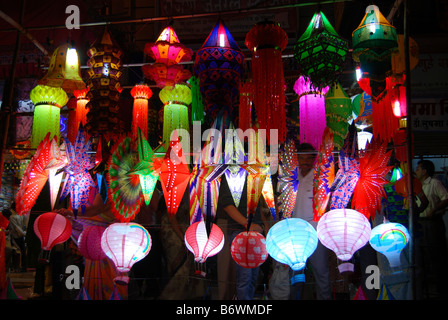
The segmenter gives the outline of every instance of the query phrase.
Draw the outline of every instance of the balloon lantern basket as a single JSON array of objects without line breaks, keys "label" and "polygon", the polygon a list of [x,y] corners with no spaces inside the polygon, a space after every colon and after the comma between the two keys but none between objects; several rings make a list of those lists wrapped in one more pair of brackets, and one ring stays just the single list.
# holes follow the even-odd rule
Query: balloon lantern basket
[{"label": "balloon lantern basket", "polygon": [[193,277],[201,279],[205,279],[207,275],[206,270],[206,265],[205,263],[201,263],[195,262],[195,270],[193,274]]},{"label": "balloon lantern basket", "polygon": [[354,272],[354,264],[350,262],[344,262],[338,265],[338,269],[341,274],[347,272]]},{"label": "balloon lantern basket", "polygon": [[49,250],[41,250],[38,260],[38,263],[41,265],[46,265],[50,263],[50,259],[51,251]]}]

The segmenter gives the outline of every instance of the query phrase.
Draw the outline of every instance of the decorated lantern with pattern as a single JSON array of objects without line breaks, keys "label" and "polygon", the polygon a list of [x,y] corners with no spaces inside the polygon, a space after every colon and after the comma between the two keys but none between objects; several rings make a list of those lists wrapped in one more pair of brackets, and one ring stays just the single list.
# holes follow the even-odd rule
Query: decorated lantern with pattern
[{"label": "decorated lantern with pattern", "polygon": [[265,237],[261,234],[257,232],[251,231],[244,231],[237,235],[232,242],[231,247],[231,254],[234,261],[239,265],[245,268],[255,268],[261,265],[267,259],[268,255],[266,248],[266,241]]}]

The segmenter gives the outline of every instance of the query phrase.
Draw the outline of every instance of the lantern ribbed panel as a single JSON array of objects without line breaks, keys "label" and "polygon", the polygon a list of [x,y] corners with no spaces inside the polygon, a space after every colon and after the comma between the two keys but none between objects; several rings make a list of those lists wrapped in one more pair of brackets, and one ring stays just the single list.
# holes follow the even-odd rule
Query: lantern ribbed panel
[{"label": "lantern ribbed panel", "polygon": [[316,249],[318,242],[316,231],[307,221],[299,218],[288,218],[276,223],[269,231],[266,238],[266,247],[267,251],[272,258],[281,263],[289,265],[293,270],[298,271],[304,268],[307,260]]},{"label": "lantern ribbed panel", "polygon": [[354,210],[348,209],[334,209],[323,215],[319,221],[317,227],[317,235],[322,244],[334,252],[339,260],[346,261],[351,259],[354,253],[369,241],[371,229],[370,223],[364,215]]},{"label": "lantern ribbed panel", "polygon": [[214,256],[222,250],[224,243],[224,236],[222,230],[215,224],[211,225],[210,233],[208,236],[206,226],[204,221],[200,221],[191,225],[187,230],[185,234],[184,240],[187,248],[194,254],[194,258],[196,262],[200,263],[204,263],[208,257]]},{"label": "lantern ribbed panel", "polygon": [[266,241],[265,237],[261,234],[257,232],[251,231],[248,232],[244,231],[237,235],[232,242],[231,247],[231,254],[234,261],[239,265],[245,268],[255,268],[259,266],[267,259],[268,255],[266,248]]},{"label": "lantern ribbed panel", "polygon": [[409,232],[402,224],[398,223],[387,222],[379,225],[372,229],[369,242],[373,249],[386,256],[387,260],[388,260],[391,267],[396,267],[401,264],[400,260],[400,256],[402,251],[406,246],[410,238]]},{"label": "lantern ribbed panel", "polygon": [[119,272],[129,272],[133,265],[145,257],[149,253],[152,244],[151,237],[146,229],[142,226],[136,223],[115,223],[106,228],[101,238],[101,246],[106,256],[112,260]]},{"label": "lantern ribbed panel", "polygon": [[41,248],[44,250],[51,250],[54,245],[64,242],[70,237],[72,230],[72,226],[68,220],[68,219],[61,215],[54,212],[47,212],[37,217],[34,223],[34,231],[36,235],[41,241]]},{"label": "lantern ribbed panel", "polygon": [[104,234],[105,227],[99,226],[86,226],[78,238],[78,248],[81,254],[87,259],[94,261],[103,260],[106,256],[101,247],[101,239],[103,232]]}]

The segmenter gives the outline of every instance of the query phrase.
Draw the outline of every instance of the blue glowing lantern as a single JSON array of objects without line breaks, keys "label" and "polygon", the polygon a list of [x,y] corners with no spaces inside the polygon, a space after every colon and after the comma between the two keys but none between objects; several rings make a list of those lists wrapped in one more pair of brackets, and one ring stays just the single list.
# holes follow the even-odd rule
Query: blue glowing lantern
[{"label": "blue glowing lantern", "polygon": [[266,248],[269,255],[278,262],[289,265],[294,271],[298,271],[304,268],[307,260],[316,249],[318,243],[318,239],[316,231],[313,226],[303,219],[297,218],[289,218],[277,222],[269,231],[266,238]]},{"label": "blue glowing lantern", "polygon": [[400,259],[401,252],[405,248],[409,241],[410,237],[408,230],[402,224],[398,223],[389,222],[385,222],[371,229],[371,236],[369,242],[373,249],[386,256],[387,260],[389,261],[390,267],[397,267],[401,264]]}]

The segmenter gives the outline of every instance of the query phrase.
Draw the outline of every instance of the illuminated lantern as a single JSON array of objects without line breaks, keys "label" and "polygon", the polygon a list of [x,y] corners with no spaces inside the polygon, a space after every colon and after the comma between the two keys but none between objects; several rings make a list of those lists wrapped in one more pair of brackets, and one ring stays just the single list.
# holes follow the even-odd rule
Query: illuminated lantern
[{"label": "illuminated lantern", "polygon": [[277,190],[280,194],[278,198],[278,203],[279,213],[282,218],[291,218],[295,205],[298,187],[299,186],[298,173],[298,156],[294,140],[289,140],[285,143],[284,152],[282,152],[278,169],[278,179]]},{"label": "illuminated lantern", "polygon": [[47,73],[42,79],[38,80],[37,84],[60,88],[64,90],[67,94],[71,94],[76,90],[84,90],[86,86],[81,77],[80,64],[79,58],[76,49],[71,48],[67,43],[56,48],[51,58]]},{"label": "illuminated lantern", "polygon": [[317,247],[318,243],[318,238],[315,228],[305,220],[298,218],[288,218],[275,223],[269,230],[266,239],[266,248],[269,255],[278,262],[289,265],[294,271],[302,270],[306,265],[307,259],[313,254]]},{"label": "illuminated lantern", "polygon": [[39,261],[41,262],[48,263],[49,261],[49,256],[50,252],[54,245],[62,243],[69,239],[71,235],[72,231],[72,226],[69,220],[63,216],[54,212],[48,212],[42,214],[38,216],[34,222],[33,228],[36,235],[40,240],[41,242],[42,255]]},{"label": "illuminated lantern", "polygon": [[87,70],[88,78],[86,82],[90,89],[88,96],[90,100],[86,106],[88,110],[87,117],[86,131],[92,136],[103,134],[117,135],[123,132],[123,128],[122,121],[119,117],[119,107],[118,102],[122,89],[120,82],[122,74],[122,64],[121,60],[122,52],[112,38],[107,28],[105,28],[103,35],[92,44],[87,52],[89,58],[87,62],[89,69]]},{"label": "illuminated lantern", "polygon": [[345,262],[338,266],[338,268],[341,273],[347,271],[354,271],[354,265],[348,261],[351,259],[355,252],[364,246],[370,239],[371,228],[370,223],[364,215],[352,209],[333,209],[322,216],[317,225],[317,235],[321,243],[335,253],[338,259]]},{"label": "illuminated lantern", "polygon": [[396,29],[391,25],[381,13],[378,7],[374,5],[370,5],[366,8],[366,12],[360,24],[352,33],[352,43],[353,51],[352,55],[354,60],[359,63],[362,71],[362,77],[358,82],[365,92],[365,86],[370,87],[371,93],[369,93],[375,101],[381,100],[381,96],[385,89],[385,82],[386,74],[391,71],[392,67],[391,62],[391,56],[393,52],[397,50],[398,46]]},{"label": "illuminated lantern", "polygon": [[51,208],[53,211],[59,191],[63,175],[61,174],[60,169],[67,165],[68,160],[64,151],[65,147],[65,143],[61,143],[61,148],[57,143],[55,136],[50,143],[50,155],[51,159],[45,168],[48,172],[48,177],[50,193],[51,204]]},{"label": "illuminated lantern", "polygon": [[359,131],[361,132],[357,132],[357,137],[358,149],[361,150],[365,150],[368,143],[370,143],[372,139],[373,135],[373,134],[367,131]]},{"label": "illuminated lantern", "polygon": [[[171,138],[171,134],[177,129],[182,129],[189,132],[189,112],[188,107],[192,101],[192,92],[188,85],[179,83],[172,86],[165,86],[159,93],[159,97],[164,105],[163,113],[164,117],[163,126],[163,144],[168,145]],[[188,139],[183,139],[186,140],[181,142],[183,150],[189,150],[190,142]]]},{"label": "illuminated lantern", "polygon": [[185,234],[184,239],[187,249],[194,254],[194,260],[198,263],[204,263],[206,259],[215,255],[221,251],[223,247],[224,243],[224,236],[222,230],[215,224],[211,223],[210,229],[208,232],[205,221],[199,221],[189,226]]},{"label": "illuminated lantern", "polygon": [[256,23],[247,34],[245,40],[245,44],[252,53],[252,78],[254,89],[253,102],[257,115],[258,123],[260,129],[266,129],[269,137],[269,133],[271,129],[278,129],[278,143],[284,142],[286,135],[285,89],[285,85],[282,56],[282,52],[286,47],[288,43],[288,37],[285,31],[276,23],[269,21]]},{"label": "illuminated lantern", "polygon": [[252,110],[254,95],[254,86],[252,80],[247,80],[240,83],[240,90],[239,109],[238,124],[238,128],[242,130],[243,132],[248,129],[252,127]]},{"label": "illuminated lantern", "polygon": [[265,237],[261,234],[257,232],[249,231],[250,232],[244,231],[237,235],[232,242],[231,247],[231,254],[234,261],[239,265],[245,268],[255,268],[261,265],[267,259],[268,255],[266,248],[266,241]]},{"label": "illuminated lantern", "polygon": [[348,124],[349,119],[352,114],[352,100],[348,96],[345,91],[339,83],[335,83],[330,89],[325,96],[326,125],[332,133],[333,137],[333,143],[335,147],[340,148],[342,147],[345,137],[347,136],[349,123]]},{"label": "illuminated lantern", "polygon": [[111,259],[117,269],[121,274],[116,277],[113,281],[120,283],[129,283],[129,278],[125,273],[129,272],[134,264],[146,257],[150,250],[152,245],[151,237],[148,231],[142,226],[136,223],[128,222],[130,223],[114,223],[108,226],[104,231],[101,238],[101,247],[106,256]]},{"label": "illuminated lantern", "polygon": [[81,90],[74,90],[73,93],[74,97],[74,101],[71,99],[69,103],[73,101],[74,103],[74,110],[69,110],[68,128],[67,133],[67,137],[70,141],[70,142],[74,143],[80,124],[85,126],[87,122],[87,114],[88,110],[86,106],[89,101],[87,94],[90,88],[86,87],[88,88]]},{"label": "illuminated lantern", "polygon": [[191,118],[192,122],[197,121],[204,123],[204,109],[202,93],[201,93],[198,80],[196,76],[192,76],[188,81],[188,83],[190,86],[192,94],[191,114]]},{"label": "illuminated lantern", "polygon": [[371,234],[369,242],[373,249],[386,256],[391,268],[397,267],[401,264],[400,261],[400,256],[402,251],[406,246],[409,242],[410,236],[408,231],[402,224],[390,222],[385,222],[371,229]]},{"label": "illuminated lantern", "polygon": [[142,66],[142,70],[146,77],[156,82],[157,87],[162,88],[166,86],[173,86],[178,83],[188,80],[191,76],[190,71],[183,68],[183,66],[178,63],[190,61],[193,54],[192,49],[186,47],[180,43],[177,35],[172,27],[168,25],[161,33],[155,43],[146,43],[144,51],[149,56],[156,61],[152,64]]},{"label": "illuminated lantern", "polygon": [[352,104],[354,121],[357,128],[363,129],[372,126],[372,101],[370,96],[365,92],[352,96]]},{"label": "illuminated lantern", "polygon": [[56,135],[59,142],[60,134],[60,110],[68,101],[68,97],[65,91],[60,88],[42,85],[38,85],[30,91],[30,100],[34,103],[34,110],[32,131],[31,138],[31,148],[37,148],[38,145],[50,131],[51,137]]},{"label": "illuminated lantern", "polygon": [[310,23],[305,31],[294,46],[294,55],[298,63],[302,73],[310,79],[313,87],[323,90],[324,87],[333,85],[336,81],[339,74],[341,74],[348,50],[348,42],[340,37],[334,29],[326,17],[320,10],[314,14]]},{"label": "illuminated lantern", "polygon": [[231,119],[235,118],[234,111],[234,106],[236,110],[239,93],[239,86],[244,68],[244,55],[238,45],[220,18],[201,47],[197,52],[194,64],[194,71],[199,80],[199,86],[204,98],[206,117],[208,124],[213,123],[213,121],[220,112],[227,113]]},{"label": "illuminated lantern", "polygon": [[300,141],[303,143],[310,143],[317,150],[320,146],[324,130],[326,126],[325,101],[325,95],[329,89],[328,85],[320,90],[313,87],[309,79],[302,76],[295,82],[293,90],[297,93],[299,101],[300,119]]},{"label": "illuminated lantern", "polygon": [[104,259],[106,256],[101,247],[101,238],[103,233],[106,228],[101,226],[91,225],[93,226],[86,226],[81,233],[78,239],[78,248],[81,254],[87,259],[94,261],[98,261]]},{"label": "illuminated lantern", "polygon": [[132,136],[134,140],[138,140],[138,129],[140,129],[147,140],[148,136],[148,99],[152,96],[152,92],[150,88],[145,84],[137,84],[132,88],[130,93],[134,99],[133,108],[132,131]]}]

